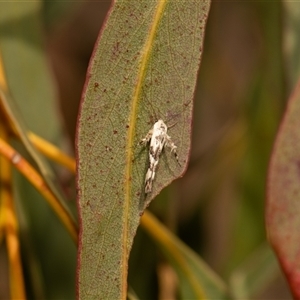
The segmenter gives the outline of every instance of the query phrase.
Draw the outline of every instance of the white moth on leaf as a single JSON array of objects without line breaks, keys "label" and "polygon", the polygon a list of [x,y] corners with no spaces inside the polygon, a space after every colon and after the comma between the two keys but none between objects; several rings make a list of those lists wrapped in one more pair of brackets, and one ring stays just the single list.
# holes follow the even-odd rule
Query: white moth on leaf
[{"label": "white moth on leaf", "polygon": [[168,126],[160,118],[153,126],[149,131],[145,137],[141,140],[140,144],[144,146],[150,141],[149,154],[149,167],[146,174],[145,179],[145,193],[147,194],[152,191],[152,184],[155,177],[156,170],[162,150],[166,147],[170,148],[174,155],[177,160],[178,164],[180,165],[177,154],[176,149],[177,151],[177,146],[173,142],[170,137],[167,133]]}]

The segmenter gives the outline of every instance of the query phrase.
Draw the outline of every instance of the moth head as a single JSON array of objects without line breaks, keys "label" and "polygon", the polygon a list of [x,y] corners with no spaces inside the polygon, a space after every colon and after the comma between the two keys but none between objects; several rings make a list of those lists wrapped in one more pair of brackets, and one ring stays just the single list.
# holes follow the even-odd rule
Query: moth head
[{"label": "moth head", "polygon": [[167,126],[164,122],[164,121],[160,119],[160,120],[157,121],[154,126],[156,129],[161,130],[165,132],[167,132]]}]

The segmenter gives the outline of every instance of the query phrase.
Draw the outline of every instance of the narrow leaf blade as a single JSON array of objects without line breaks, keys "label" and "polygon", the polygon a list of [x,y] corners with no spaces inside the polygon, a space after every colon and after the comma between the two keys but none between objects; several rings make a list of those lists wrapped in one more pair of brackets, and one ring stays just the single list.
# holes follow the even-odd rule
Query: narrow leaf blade
[{"label": "narrow leaf blade", "polygon": [[37,165],[41,174],[45,180],[50,189],[66,211],[75,227],[77,227],[75,217],[68,205],[54,174],[48,163],[32,144],[28,138],[29,129],[26,124],[29,124],[30,129],[40,133],[50,139],[57,138],[60,127],[57,115],[54,108],[54,87],[47,64],[42,42],[41,4],[39,2],[21,3],[12,2],[1,2],[0,7],[0,47],[1,57],[5,70],[5,80],[8,87],[0,87],[0,104],[9,120],[13,124],[19,136],[31,157]]},{"label": "narrow leaf blade", "polygon": [[289,102],[274,146],[268,174],[268,192],[266,212],[266,218],[268,237],[276,253],[290,285],[293,294],[296,299],[300,299],[300,262],[299,258],[300,252],[300,236],[299,232],[300,224],[300,186],[299,182],[300,174],[300,98],[300,81],[298,84]]},{"label": "narrow leaf blade", "polygon": [[[127,292],[127,264],[129,253],[141,214],[152,198],[173,180],[182,175],[186,168],[190,146],[192,102],[200,60],[205,24],[209,7],[209,1],[116,1],[111,10],[90,64],[79,120],[77,139],[78,179],[77,177],[81,230],[79,253],[78,292],[80,298],[125,299]],[[144,195],[144,179],[148,164],[148,151],[138,146],[139,141],[146,135],[157,119],[163,119],[169,127],[173,126],[169,131],[173,141],[177,145],[180,164],[166,151],[162,154],[151,194]]]},{"label": "narrow leaf blade", "polygon": [[229,299],[227,287],[223,281],[209,267],[202,259],[187,246],[158,222],[154,216],[147,212],[146,211],[142,218],[141,223],[143,227],[153,239],[165,255],[166,258],[175,270],[180,280],[179,287],[181,293],[182,299]]}]

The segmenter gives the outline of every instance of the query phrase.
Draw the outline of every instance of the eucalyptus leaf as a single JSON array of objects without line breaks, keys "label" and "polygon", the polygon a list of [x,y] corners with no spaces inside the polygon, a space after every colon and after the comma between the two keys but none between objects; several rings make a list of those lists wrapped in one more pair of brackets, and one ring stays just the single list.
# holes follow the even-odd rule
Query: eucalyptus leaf
[{"label": "eucalyptus leaf", "polygon": [[[79,210],[81,222],[78,273],[78,290],[79,298],[100,299],[125,299],[127,292],[127,270],[129,253],[142,213],[156,195],[173,180],[183,175],[186,168],[190,149],[190,145],[193,99],[202,49],[205,25],[209,8],[209,1],[145,1],[115,1],[102,31],[91,60],[82,101],[77,133],[78,187]],[[158,119],[162,119],[169,128],[168,132],[176,146],[180,165],[168,151],[162,152],[153,185],[152,192],[146,195],[144,182],[148,164],[148,150],[138,145]]]},{"label": "eucalyptus leaf", "polygon": [[295,299],[300,299],[300,294],[299,281],[300,263],[299,259],[300,247],[299,241],[300,237],[299,231],[300,221],[300,188],[299,181],[300,159],[300,134],[299,130],[300,126],[300,80],[298,83],[290,99],[275,142],[270,163],[269,169],[267,189],[268,189],[266,211],[266,221],[268,237],[276,253],[277,257],[286,276]]}]

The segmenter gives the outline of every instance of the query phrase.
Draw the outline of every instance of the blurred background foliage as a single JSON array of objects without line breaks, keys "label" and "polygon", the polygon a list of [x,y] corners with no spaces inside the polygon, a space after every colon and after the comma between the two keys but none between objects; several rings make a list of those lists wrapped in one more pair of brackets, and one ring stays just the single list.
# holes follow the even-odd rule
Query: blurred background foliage
[{"label": "blurred background foliage", "polygon": [[[237,270],[245,268],[254,274],[262,274],[264,257],[269,257],[264,224],[265,186],[268,163],[274,138],[288,98],[299,74],[299,62],[295,65],[295,53],[298,48],[296,34],[300,27],[296,4],[276,1],[213,1],[206,29],[204,49],[195,99],[191,159],[186,175],[162,192],[149,208],[169,228],[194,250],[227,282],[237,283],[239,279]],[[44,1],[37,11],[29,11],[20,22],[24,24],[23,28],[33,29],[33,35],[27,38],[36,44],[36,56],[42,59],[31,67],[43,73],[30,75],[21,73],[22,67],[19,61],[7,58],[10,63],[6,64],[4,43],[0,43],[11,88],[30,129],[72,154],[74,150],[75,132],[79,104],[87,68],[95,41],[110,5],[109,1],[64,2]],[[28,298],[75,299],[76,248],[63,227],[44,201],[37,201],[41,196],[22,178],[16,174],[19,212],[21,219],[20,229],[26,238],[21,244],[28,286],[36,287],[28,290]],[[129,283],[140,299],[171,299],[176,293],[176,276],[141,227],[137,234],[130,258]],[[273,257],[265,269],[271,270],[252,299],[290,299],[290,293]],[[18,95],[18,84],[32,84],[29,80],[39,83],[42,78],[53,85],[43,90],[45,97],[33,100],[31,104],[25,95]],[[75,205],[75,193],[74,178],[64,170],[54,166],[70,201]],[[0,298],[4,299],[8,292],[6,287],[5,250],[0,248]],[[0,25],[0,39],[8,39],[13,22],[2,17]],[[14,55],[26,59],[26,46],[15,44],[18,50]],[[232,294],[242,295],[233,288]],[[46,71],[47,63],[51,71]],[[21,77],[16,79],[16,73]]]}]

